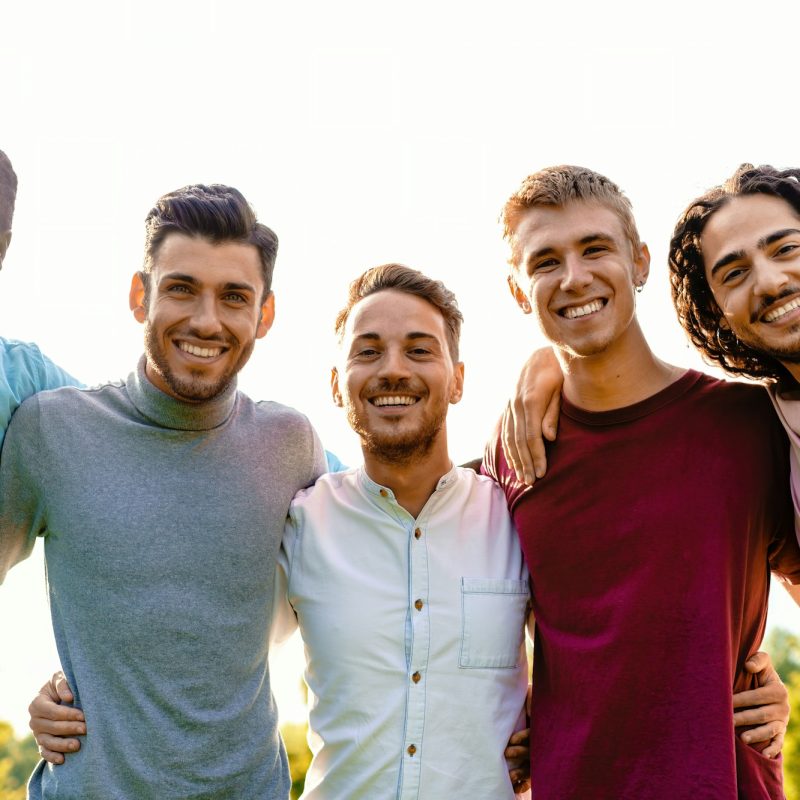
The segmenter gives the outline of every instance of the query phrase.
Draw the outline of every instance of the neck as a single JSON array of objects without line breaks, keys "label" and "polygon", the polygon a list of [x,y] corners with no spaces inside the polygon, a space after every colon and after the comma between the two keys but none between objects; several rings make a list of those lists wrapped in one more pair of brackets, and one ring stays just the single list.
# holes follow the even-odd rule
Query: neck
[{"label": "neck", "polygon": [[448,454],[445,429],[440,432],[435,444],[428,453],[407,463],[399,463],[395,460],[383,460],[379,454],[371,453],[363,449],[365,471],[372,480],[392,490],[399,505],[416,518],[434,491],[441,477],[451,469],[452,463]]},{"label": "neck", "polygon": [[668,364],[657,358],[648,345],[635,318],[625,333],[600,353],[590,356],[576,356],[562,350],[556,351],[564,373],[564,393],[568,400],[575,405],[590,411],[606,411],[631,405],[646,399],[667,387],[686,371],[681,368]]}]

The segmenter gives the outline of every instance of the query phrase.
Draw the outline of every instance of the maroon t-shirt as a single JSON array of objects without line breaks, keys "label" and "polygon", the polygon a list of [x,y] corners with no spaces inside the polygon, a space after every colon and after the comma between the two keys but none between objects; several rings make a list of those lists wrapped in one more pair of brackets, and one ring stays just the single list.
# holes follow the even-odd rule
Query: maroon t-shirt
[{"label": "maroon t-shirt", "polygon": [[483,469],[503,486],[531,574],[533,609],[536,617],[531,734],[531,768],[534,800],[699,800],[707,798],[783,798],[780,760],[768,760],[734,736],[731,693],[753,687],[742,665],[761,643],[766,617],[770,569],[800,584],[800,551],[792,522],[787,443],[765,391],[761,387],[720,381],[691,370],[669,387],[639,404],[607,412],[589,413],[563,400],[558,440],[549,447],[547,476],[530,488],[518,483],[506,463],[497,437],[488,447]]}]

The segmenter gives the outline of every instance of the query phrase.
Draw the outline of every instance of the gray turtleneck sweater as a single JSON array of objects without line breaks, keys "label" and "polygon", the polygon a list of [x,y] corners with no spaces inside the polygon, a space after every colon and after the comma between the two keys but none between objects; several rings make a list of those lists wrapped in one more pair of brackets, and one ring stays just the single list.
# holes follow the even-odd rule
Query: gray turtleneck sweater
[{"label": "gray turtleneck sweater", "polygon": [[163,394],[144,377],[143,360],[125,383],[86,390],[67,388],[37,394],[19,407],[8,430],[0,462],[0,581],[9,567],[30,554],[36,536],[43,536],[53,625],[61,663],[88,722],[82,749],[57,767],[40,764],[31,779],[30,797],[62,800],[284,800],[290,784],[286,754],[280,742],[267,665],[267,631],[272,609],[275,561],[288,507],[295,492],[312,482],[324,469],[323,449],[305,416],[276,403],[255,403],[232,387],[224,395],[200,404],[185,404]]}]

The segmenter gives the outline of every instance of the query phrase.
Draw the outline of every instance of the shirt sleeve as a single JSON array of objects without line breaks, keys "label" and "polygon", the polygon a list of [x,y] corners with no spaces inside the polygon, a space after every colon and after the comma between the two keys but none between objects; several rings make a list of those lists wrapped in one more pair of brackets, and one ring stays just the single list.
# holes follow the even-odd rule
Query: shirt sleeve
[{"label": "shirt sleeve", "polygon": [[277,561],[274,586],[273,612],[270,631],[270,644],[280,646],[285,643],[298,627],[298,621],[294,610],[289,600],[289,582],[298,529],[297,521],[291,507],[286,523]]},{"label": "shirt sleeve", "polygon": [[66,386],[83,386],[79,381],[52,361],[35,346],[35,350],[39,357],[38,364],[38,384],[36,391],[59,388]]},{"label": "shirt sleeve", "polygon": [[0,584],[10,568],[30,555],[34,545],[36,536],[44,533],[46,529],[45,508],[41,491],[39,431],[40,412],[38,398],[32,397],[17,410],[7,431],[0,459]]}]

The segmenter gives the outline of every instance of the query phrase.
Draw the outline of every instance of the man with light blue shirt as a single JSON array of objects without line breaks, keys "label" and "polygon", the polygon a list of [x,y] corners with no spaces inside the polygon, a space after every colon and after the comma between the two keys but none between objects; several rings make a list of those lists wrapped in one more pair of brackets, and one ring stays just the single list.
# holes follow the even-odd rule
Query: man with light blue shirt
[{"label": "man with light blue shirt", "polygon": [[[25,398],[41,390],[70,385],[78,385],[78,381],[44,356],[36,345],[0,337],[0,446],[12,414]],[[0,150],[0,270],[12,237],[12,225],[17,186],[17,178],[7,154]]]},{"label": "man with light blue shirt", "polygon": [[528,603],[528,576],[500,488],[486,477],[452,465],[447,449],[446,416],[449,404],[461,400],[464,365],[457,360],[461,317],[452,294],[442,284],[401,265],[391,264],[369,270],[351,285],[348,303],[337,319],[342,362],[332,373],[332,395],[361,439],[364,466],[343,473],[327,475],[297,495],[291,506],[279,560],[273,637],[280,641],[299,625],[307,657],[306,676],[310,699],[310,742],[314,756],[306,778],[304,800],[395,797],[431,800],[454,796],[497,799],[515,797],[503,751],[511,735],[525,725],[524,706],[528,682],[523,632]]}]

